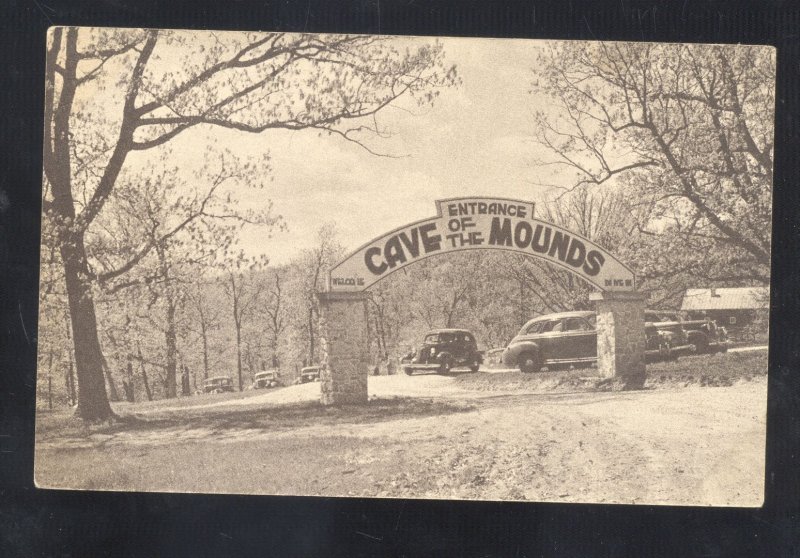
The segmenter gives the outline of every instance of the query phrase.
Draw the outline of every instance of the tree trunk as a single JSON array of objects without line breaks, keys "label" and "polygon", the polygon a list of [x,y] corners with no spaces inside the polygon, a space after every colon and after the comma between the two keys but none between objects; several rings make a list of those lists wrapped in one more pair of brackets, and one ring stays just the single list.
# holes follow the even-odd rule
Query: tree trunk
[{"label": "tree trunk", "polygon": [[114,416],[108,400],[103,370],[103,359],[98,334],[95,307],[88,279],[80,277],[86,268],[86,255],[82,233],[74,236],[69,241],[61,243],[60,251],[64,267],[65,281],[69,304],[71,323],[74,341],[74,352],[77,375],[78,393],[78,405],[75,415],[87,421],[104,421]]},{"label": "tree trunk", "polygon": [[152,401],[153,399],[144,362],[143,355],[139,344],[137,341],[137,349],[143,381],[144,386],[148,400],[148,401]]},{"label": "tree trunk", "polygon": [[140,362],[140,366],[142,375],[143,382],[146,394],[149,402],[153,400],[152,392],[150,388],[147,374],[145,366],[143,362]]},{"label": "tree trunk", "polygon": [[308,365],[310,366],[314,365],[315,344],[315,340],[313,322],[313,307],[309,309],[308,325],[309,343],[309,358]]},{"label": "tree trunk", "polygon": [[190,396],[190,391],[189,372],[188,368],[185,364],[181,364],[181,369],[182,373],[181,378],[182,385],[181,392],[183,396]]},{"label": "tree trunk", "polygon": [[70,407],[76,405],[77,399],[75,382],[74,373],[74,365],[72,359],[70,359],[68,364],[68,368],[66,378],[66,385],[69,403]]},{"label": "tree trunk", "polygon": [[166,349],[166,369],[165,386],[167,398],[175,398],[177,395],[177,384],[176,380],[177,372],[177,351],[175,313],[175,305],[172,299],[171,293],[167,293],[167,308],[165,337]]},{"label": "tree trunk", "polygon": [[280,360],[278,356],[279,346],[279,340],[276,334],[273,340],[271,348],[271,360],[272,368],[279,368],[280,364]]},{"label": "tree trunk", "polygon": [[381,346],[380,350],[382,355],[387,355],[388,351],[386,343],[386,338],[384,322],[384,318],[382,309],[379,309],[377,313],[377,321],[376,326],[379,337],[380,344]]},{"label": "tree trunk", "polygon": [[107,361],[103,355],[103,361],[102,359],[104,373],[108,390],[109,397],[110,401],[120,401],[120,398],[110,369],[108,365]]},{"label": "tree trunk", "polygon": [[130,359],[129,361],[128,359],[126,371],[127,386],[126,393],[126,397],[129,402],[135,402],[135,393],[133,375],[133,365]]},{"label": "tree trunk", "polygon": [[241,325],[238,323],[235,324],[236,332],[237,361],[238,382],[239,384],[239,391],[243,391],[242,378],[242,366],[241,343]]},{"label": "tree trunk", "polygon": [[[205,322],[201,320],[201,326],[203,349],[203,378],[204,380],[208,379],[209,366],[208,349],[208,341],[207,328]],[[196,385],[196,378],[195,383]]]},{"label": "tree trunk", "polygon": [[[76,405],[77,401],[77,397],[74,374],[74,364],[71,350],[68,346],[66,350],[68,361],[68,366],[65,377],[65,381],[69,405],[72,406]],[[72,338],[69,312],[65,310],[64,315],[65,328],[68,345],[72,345]]]}]

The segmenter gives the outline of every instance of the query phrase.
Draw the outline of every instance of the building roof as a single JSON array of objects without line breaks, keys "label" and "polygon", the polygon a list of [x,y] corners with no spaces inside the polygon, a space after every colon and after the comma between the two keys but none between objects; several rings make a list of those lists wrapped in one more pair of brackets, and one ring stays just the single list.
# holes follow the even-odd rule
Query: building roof
[{"label": "building roof", "polygon": [[732,310],[755,309],[766,309],[769,304],[769,287],[742,287],[740,288],[723,288],[687,289],[684,295],[681,309],[689,311],[712,310]]}]

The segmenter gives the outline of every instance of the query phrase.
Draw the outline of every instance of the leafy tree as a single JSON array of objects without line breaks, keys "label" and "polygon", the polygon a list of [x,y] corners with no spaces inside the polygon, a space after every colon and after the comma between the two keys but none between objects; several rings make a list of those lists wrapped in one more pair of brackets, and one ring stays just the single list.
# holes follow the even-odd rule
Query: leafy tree
[{"label": "leafy tree", "polygon": [[308,346],[307,364],[311,365],[317,362],[318,351],[316,333],[318,328],[319,310],[317,294],[323,287],[326,280],[328,271],[344,256],[344,250],[336,238],[336,231],[333,224],[328,223],[320,227],[317,233],[317,245],[313,248],[305,251],[296,263],[301,270],[301,290],[306,321]]},{"label": "leafy tree", "polygon": [[642,232],[652,237],[649,247],[655,255],[642,269],[649,278],[681,273],[707,281],[762,284],[769,282],[775,61],[773,49],[747,46],[631,43],[597,43],[573,42],[552,44],[538,63],[534,92],[548,96],[554,104],[536,113],[537,139],[553,156],[543,164],[557,164],[568,171],[567,179],[575,185],[619,187],[649,210],[638,225]]},{"label": "leafy tree", "polygon": [[192,315],[192,319],[186,321],[187,327],[197,333],[201,342],[202,352],[202,380],[208,379],[211,363],[211,355],[210,338],[213,331],[220,328],[222,310],[211,302],[212,295],[210,282],[201,276],[187,291],[187,306],[186,311]]},{"label": "leafy tree", "polygon": [[104,384],[103,363],[93,286],[125,275],[156,247],[146,244],[128,260],[111,269],[99,271],[87,250],[87,237],[133,158],[141,161],[150,152],[156,159],[163,145],[190,130],[221,128],[256,133],[272,129],[315,130],[361,144],[369,135],[384,134],[375,116],[401,96],[413,97],[421,104],[433,102],[439,87],[456,83],[455,70],[444,66],[442,47],[428,44],[401,52],[383,37],[241,33],[199,34],[176,31],[55,28],[49,32],[46,56],[44,159],[45,188],[43,206],[61,262],[74,336],[74,351],[79,389],[77,415],[87,420],[102,420],[113,416]]},{"label": "leafy tree", "polygon": [[270,334],[270,353],[271,362],[270,366],[276,367],[280,364],[279,353],[281,342],[289,325],[286,285],[288,269],[284,268],[277,268],[270,271],[266,278],[268,285],[263,308],[265,316],[266,329]]},{"label": "leafy tree", "polygon": [[[630,265],[635,264],[635,257],[641,252],[638,224],[643,209],[626,192],[607,189],[593,189],[582,183],[551,201],[537,205],[537,212],[540,218],[561,226],[596,243]],[[521,297],[529,309],[522,323],[539,313],[581,310],[593,308],[588,295],[596,289],[588,283],[561,268],[534,258],[514,256],[509,267],[509,273],[518,283]]]},{"label": "leafy tree", "polygon": [[242,348],[243,337],[242,333],[246,323],[261,306],[262,297],[266,287],[263,274],[258,272],[267,264],[265,260],[248,261],[241,253],[235,260],[231,261],[221,281],[225,293],[231,305],[231,310],[235,331],[235,337],[237,360],[237,371],[238,383],[240,392],[244,389],[243,380]]},{"label": "leafy tree", "polygon": [[[245,181],[261,167],[237,161],[229,153],[216,160],[207,161],[195,176],[195,185],[191,186],[179,177],[177,169],[161,170],[154,176],[138,176],[135,184],[123,179],[111,197],[104,215],[98,217],[96,230],[87,241],[87,250],[100,269],[115,268],[118,261],[130,261],[131,254],[144,253],[143,247],[152,247],[124,277],[102,283],[103,293],[113,304],[120,290],[136,285],[144,285],[151,300],[146,310],[151,314],[158,312],[164,319],[152,321],[164,335],[165,383],[165,397],[176,397],[179,352],[178,343],[179,333],[187,329],[187,324],[179,324],[189,285],[222,254],[228,251],[243,223],[262,225],[269,229],[282,223],[280,217],[272,215],[270,205],[261,213],[239,211],[230,195],[221,191],[227,184]],[[201,184],[206,178],[211,182],[207,187]],[[201,325],[208,325],[203,318]]]}]

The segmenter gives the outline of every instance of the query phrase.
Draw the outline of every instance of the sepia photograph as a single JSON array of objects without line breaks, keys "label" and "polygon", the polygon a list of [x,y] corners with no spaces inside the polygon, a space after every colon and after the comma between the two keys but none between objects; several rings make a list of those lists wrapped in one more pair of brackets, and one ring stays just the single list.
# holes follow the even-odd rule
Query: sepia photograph
[{"label": "sepia photograph", "polygon": [[50,27],[45,45],[44,129],[34,483],[47,489],[703,506],[759,507],[764,503],[776,60],[771,46],[74,27]]}]

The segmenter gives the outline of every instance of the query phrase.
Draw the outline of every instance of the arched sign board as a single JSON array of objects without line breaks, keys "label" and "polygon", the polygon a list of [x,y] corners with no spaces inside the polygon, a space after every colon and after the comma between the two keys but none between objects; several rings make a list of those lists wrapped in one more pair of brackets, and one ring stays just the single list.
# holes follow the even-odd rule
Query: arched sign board
[{"label": "arched sign board", "polygon": [[436,201],[437,216],[399,228],[371,241],[360,248],[331,270],[329,277],[329,292],[358,292],[366,289],[398,269],[431,256],[467,250],[490,249],[507,250],[539,258],[566,269],[587,281],[602,291],[633,291],[636,287],[634,273],[612,255],[594,243],[557,225],[534,218],[534,204],[526,201],[498,198],[472,197],[441,200]]}]

